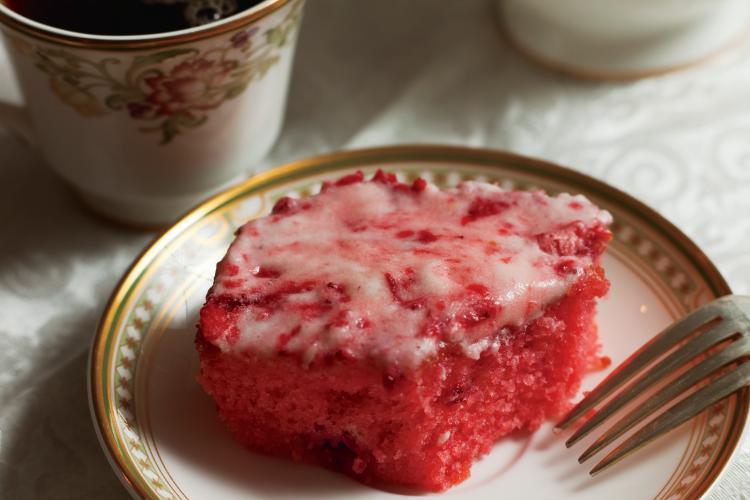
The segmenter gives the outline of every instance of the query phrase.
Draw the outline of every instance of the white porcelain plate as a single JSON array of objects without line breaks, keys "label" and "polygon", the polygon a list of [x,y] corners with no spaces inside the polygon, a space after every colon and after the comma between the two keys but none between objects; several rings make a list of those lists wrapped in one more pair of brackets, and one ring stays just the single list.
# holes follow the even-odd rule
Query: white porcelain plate
[{"label": "white porcelain plate", "polygon": [[[249,219],[267,213],[277,197],[288,194],[303,196],[316,192],[322,180],[360,169],[370,173],[380,167],[407,180],[419,175],[440,185],[452,185],[463,179],[489,180],[516,189],[542,188],[550,192],[582,193],[613,213],[615,237],[603,261],[612,286],[610,296],[601,303],[598,316],[603,352],[616,364],[677,317],[715,297],[729,293],[728,286],[702,252],[666,220],[632,198],[593,179],[546,162],[495,151],[427,146],[409,146],[347,152],[300,161],[260,175],[205,202],[160,237],[137,259],[116,290],[103,317],[91,350],[90,391],[93,417],[105,451],[127,488],[135,495],[158,498],[309,498],[384,499],[397,495],[366,487],[344,476],[321,469],[256,455],[237,445],[219,423],[211,401],[194,381],[199,362],[193,345],[198,312],[213,278],[214,268],[231,241],[236,228]],[[705,493],[720,474],[735,449],[748,413],[748,390],[714,406],[669,435],[593,479],[576,459],[586,442],[568,451],[547,425],[531,436],[508,438],[498,443],[493,452],[475,464],[470,479],[441,495],[453,498],[562,498],[591,499],[681,498]],[[590,388],[605,375],[606,370],[586,377],[583,388]]]}]

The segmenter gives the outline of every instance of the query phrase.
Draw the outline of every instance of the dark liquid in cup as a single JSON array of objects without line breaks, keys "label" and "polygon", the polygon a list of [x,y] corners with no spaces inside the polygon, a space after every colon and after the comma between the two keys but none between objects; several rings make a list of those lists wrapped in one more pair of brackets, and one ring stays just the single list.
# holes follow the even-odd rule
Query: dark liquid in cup
[{"label": "dark liquid in cup", "polygon": [[211,2],[204,2],[192,0],[176,0],[171,3],[154,0],[0,0],[11,9],[26,17],[47,25],[63,29],[82,33],[106,35],[130,35],[159,33],[184,29],[219,20],[258,4],[262,0],[236,0],[222,3],[232,8],[223,13],[211,6]]}]

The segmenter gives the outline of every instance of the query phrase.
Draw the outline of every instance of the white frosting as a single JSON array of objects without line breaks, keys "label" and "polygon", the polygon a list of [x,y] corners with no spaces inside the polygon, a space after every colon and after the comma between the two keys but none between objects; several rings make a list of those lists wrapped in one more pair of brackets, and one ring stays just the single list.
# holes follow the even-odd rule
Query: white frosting
[{"label": "white frosting", "polygon": [[[581,223],[586,227],[609,224],[612,218],[583,197],[564,194],[551,198],[540,192],[509,192],[490,184],[467,182],[444,192],[431,185],[419,193],[372,181],[332,187],[306,201],[307,209],[251,221],[241,229],[218,272],[211,297],[245,305],[237,320],[239,335],[220,337],[212,341],[224,351],[252,350],[272,355],[281,349],[298,355],[308,363],[318,356],[340,352],[356,358],[372,357],[398,367],[413,367],[451,343],[459,346],[467,356],[477,359],[486,348],[498,349],[507,326],[519,326],[565,294],[580,274],[593,263],[588,254],[561,257],[540,248],[538,235]],[[487,216],[471,217],[478,200],[499,206],[487,209]],[[564,259],[565,271],[558,269]]]}]

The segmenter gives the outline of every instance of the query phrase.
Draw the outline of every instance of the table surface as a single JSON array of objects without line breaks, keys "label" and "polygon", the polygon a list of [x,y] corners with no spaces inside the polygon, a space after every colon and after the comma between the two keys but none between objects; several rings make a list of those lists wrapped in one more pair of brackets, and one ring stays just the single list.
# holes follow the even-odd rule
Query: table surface
[{"label": "table surface", "polygon": [[[666,76],[627,83],[598,83],[581,81],[548,72],[524,60],[506,44],[498,30],[490,0],[440,1],[430,0],[362,2],[317,0],[309,3],[303,25],[283,133],[270,156],[250,169],[255,172],[295,159],[332,150],[400,143],[439,143],[499,148],[552,160],[598,177],[652,205],[695,240],[718,266],[737,294],[750,291],[750,41],[699,67]],[[8,131],[0,127],[0,307],[0,498],[123,498],[127,497],[99,448],[89,417],[85,380],[87,350],[101,312],[120,275],[154,235],[109,225],[82,209],[59,180]],[[750,441],[711,496],[718,499],[747,498],[750,491]],[[0,49],[0,97],[17,101],[19,97],[4,52]]]}]

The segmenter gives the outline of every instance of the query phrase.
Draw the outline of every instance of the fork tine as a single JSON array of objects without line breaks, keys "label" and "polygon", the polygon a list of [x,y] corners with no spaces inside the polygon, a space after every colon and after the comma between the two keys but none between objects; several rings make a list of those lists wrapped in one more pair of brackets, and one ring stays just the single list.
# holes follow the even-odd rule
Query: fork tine
[{"label": "fork tine", "polygon": [[621,419],[603,435],[598,438],[578,459],[579,463],[583,463],[603,448],[611,443],[638,423],[658,409],[697,383],[713,373],[718,369],[736,360],[748,352],[748,342],[737,341],[720,351],[707,358],[687,372],[681,377],[665,387]]},{"label": "fork tine", "polygon": [[642,368],[647,365],[696,329],[721,316],[721,298],[717,301],[711,302],[702,306],[667,328],[645,344],[618,367],[569,412],[556,426],[556,430],[562,430],[568,427],[590,409],[627,381]]},{"label": "fork tine", "polygon": [[685,399],[672,406],[664,413],[650,422],[610,453],[589,472],[593,476],[614,464],[652,440],[683,423],[711,405],[750,383],[750,362],[747,362],[700,389]]},{"label": "fork tine", "polygon": [[675,370],[705,351],[710,347],[730,337],[739,331],[738,325],[731,321],[723,321],[716,326],[693,338],[644,373],[630,384],[621,392],[581,426],[565,443],[568,448],[587,435],[618,410],[656,383]]}]

